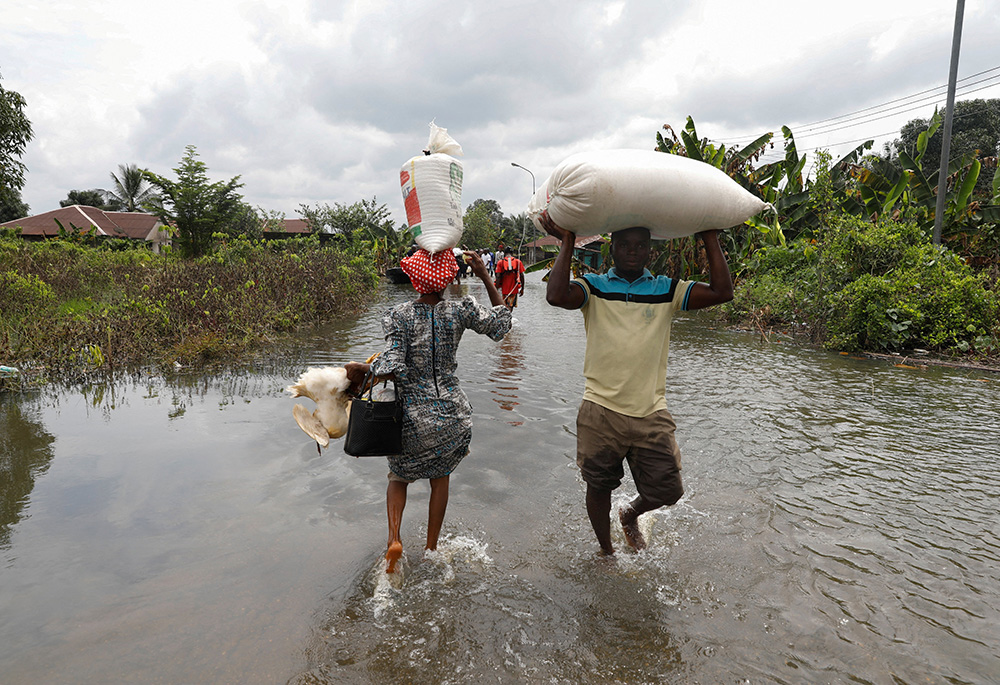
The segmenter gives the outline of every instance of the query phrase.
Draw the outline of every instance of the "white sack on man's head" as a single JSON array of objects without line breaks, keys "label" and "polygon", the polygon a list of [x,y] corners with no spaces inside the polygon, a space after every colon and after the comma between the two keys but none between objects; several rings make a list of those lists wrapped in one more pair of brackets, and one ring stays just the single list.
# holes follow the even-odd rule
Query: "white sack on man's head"
[{"label": "white sack on man's head", "polygon": [[647,227],[654,238],[665,239],[687,236],[705,230],[730,228],[770,207],[720,170],[706,163],[676,155],[646,150],[604,150],[574,154],[561,163],[531,199],[528,210],[536,226],[541,230],[540,215],[546,210],[557,225],[581,236],[602,234],[637,226]]}]

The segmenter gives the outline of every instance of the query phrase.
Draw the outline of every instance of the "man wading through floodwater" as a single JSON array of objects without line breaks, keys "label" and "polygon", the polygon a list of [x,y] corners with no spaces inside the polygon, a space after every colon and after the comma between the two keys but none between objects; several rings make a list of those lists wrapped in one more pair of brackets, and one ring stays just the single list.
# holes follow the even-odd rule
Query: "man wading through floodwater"
[{"label": "man wading through floodwater", "polygon": [[611,238],[611,253],[614,265],[606,275],[588,274],[570,281],[570,267],[576,235],[556,225],[546,212],[540,219],[542,227],[562,243],[549,276],[545,298],[550,305],[583,311],[587,342],[584,363],[585,389],[577,420],[577,462],[587,486],[586,509],[603,554],[613,554],[610,519],[612,491],[620,485],[624,473],[622,461],[627,460],[639,495],[618,512],[627,544],[640,551],[646,544],[637,522],[643,513],[676,503],[682,495],[681,456],[674,436],[675,422],[666,407],[665,383],[672,315],[678,310],[695,310],[727,302],[733,298],[733,281],[718,239],[718,231],[699,232],[709,263],[709,284],[652,275],[645,267],[650,259],[650,231],[639,226],[615,232]]}]

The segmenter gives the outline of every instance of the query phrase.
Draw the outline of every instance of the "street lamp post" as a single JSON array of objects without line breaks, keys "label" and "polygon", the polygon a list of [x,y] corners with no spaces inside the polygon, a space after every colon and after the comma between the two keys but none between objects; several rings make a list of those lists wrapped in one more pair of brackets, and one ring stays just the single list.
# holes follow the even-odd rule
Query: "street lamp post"
[{"label": "street lamp post", "polygon": [[[515,162],[511,162],[512,166],[522,169],[530,174],[532,181],[532,197],[535,195],[535,176],[529,169]],[[523,247],[526,229],[526,220],[522,225],[522,231],[521,242],[519,246],[518,252],[519,256]]]},{"label": "street lamp post", "polygon": [[535,176],[530,170],[523,166],[514,162],[510,162],[513,167],[521,168],[530,174],[532,179],[532,197],[535,192]]}]

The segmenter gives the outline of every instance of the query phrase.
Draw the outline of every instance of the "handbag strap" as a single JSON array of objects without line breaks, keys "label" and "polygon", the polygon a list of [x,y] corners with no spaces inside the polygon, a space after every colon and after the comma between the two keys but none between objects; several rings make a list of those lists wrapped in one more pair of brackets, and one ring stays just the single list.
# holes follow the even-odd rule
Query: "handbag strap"
[{"label": "handbag strap", "polygon": [[368,396],[367,400],[371,402],[374,383],[373,382],[374,378],[370,366],[368,371],[361,386],[361,391],[357,397],[357,399],[365,400],[366,391]]},{"label": "handbag strap", "polygon": [[[356,398],[371,402],[373,401],[373,393],[377,380],[370,366],[362,385],[362,393]],[[399,400],[399,386],[394,380],[393,382],[396,399]],[[385,383],[389,382],[389,378],[382,382]],[[367,388],[367,398],[364,396]]]}]

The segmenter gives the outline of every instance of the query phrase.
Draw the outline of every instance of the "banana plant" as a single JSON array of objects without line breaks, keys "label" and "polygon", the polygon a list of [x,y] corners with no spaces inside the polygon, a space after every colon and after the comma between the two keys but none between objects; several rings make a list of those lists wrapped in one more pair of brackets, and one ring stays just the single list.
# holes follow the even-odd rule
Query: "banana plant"
[{"label": "banana plant", "polygon": [[367,236],[362,242],[369,249],[373,252],[378,270],[384,273],[387,269],[397,265],[398,261],[404,256],[413,243],[415,238],[410,228],[405,226],[398,229],[390,222],[383,222],[366,228]]},{"label": "banana plant", "polygon": [[[663,126],[668,135],[657,132],[657,150],[686,157],[709,164],[723,171],[748,191],[773,204],[779,195],[780,171],[769,164],[764,174],[754,165],[772,145],[773,133],[768,131],[741,148],[727,148],[724,144],[716,145],[705,138],[699,137],[693,118],[688,116],[684,128],[678,133],[668,123]],[[784,237],[778,218],[758,215],[744,222],[752,231],[731,230],[726,232],[726,238],[737,263],[745,262],[760,238],[765,242],[784,243]],[[682,238],[670,241],[654,255],[651,265],[653,273],[667,273],[690,274],[696,266],[697,242],[694,238]]]}]

